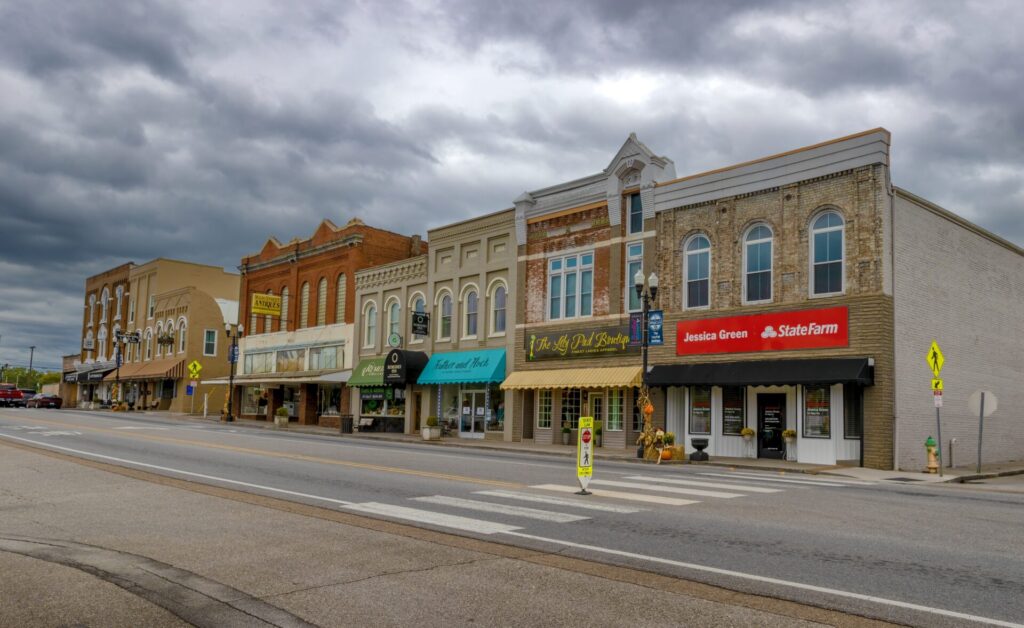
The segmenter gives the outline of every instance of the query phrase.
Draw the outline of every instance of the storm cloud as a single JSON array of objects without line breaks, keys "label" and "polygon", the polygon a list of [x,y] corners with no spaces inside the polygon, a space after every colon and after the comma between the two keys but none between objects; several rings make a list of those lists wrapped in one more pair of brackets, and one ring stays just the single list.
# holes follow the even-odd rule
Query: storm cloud
[{"label": "storm cloud", "polygon": [[357,215],[377,226],[409,233],[507,207],[519,193],[602,169],[632,130],[655,151],[673,158],[680,175],[711,169],[882,125],[893,132],[893,181],[1019,244],[1024,244],[1024,97],[1020,42],[1015,31],[1024,18],[1020,3],[886,2],[541,2],[268,2],[54,1],[0,4],[0,273],[0,362],[26,364],[30,345],[37,346],[36,363],[49,368],[78,346],[84,278],[128,260],[143,262],[159,255],[232,267],[272,235],[282,240],[309,235],[324,217],[340,224]]}]

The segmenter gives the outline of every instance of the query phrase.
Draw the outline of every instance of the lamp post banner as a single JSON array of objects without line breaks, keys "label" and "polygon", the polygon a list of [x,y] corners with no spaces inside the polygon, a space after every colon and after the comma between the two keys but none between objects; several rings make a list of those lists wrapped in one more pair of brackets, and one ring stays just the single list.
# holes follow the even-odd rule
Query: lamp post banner
[{"label": "lamp post banner", "polygon": [[849,346],[848,307],[830,308],[681,321],[677,323],[676,355],[771,351]]}]

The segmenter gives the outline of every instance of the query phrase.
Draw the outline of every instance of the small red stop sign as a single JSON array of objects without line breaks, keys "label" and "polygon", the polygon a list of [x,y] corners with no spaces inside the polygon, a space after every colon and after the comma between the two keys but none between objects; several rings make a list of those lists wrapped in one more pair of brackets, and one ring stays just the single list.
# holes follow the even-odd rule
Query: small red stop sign
[{"label": "small red stop sign", "polygon": [[591,432],[589,429],[585,429],[582,433],[581,438],[582,442],[586,444],[586,443],[590,443],[591,439]]}]

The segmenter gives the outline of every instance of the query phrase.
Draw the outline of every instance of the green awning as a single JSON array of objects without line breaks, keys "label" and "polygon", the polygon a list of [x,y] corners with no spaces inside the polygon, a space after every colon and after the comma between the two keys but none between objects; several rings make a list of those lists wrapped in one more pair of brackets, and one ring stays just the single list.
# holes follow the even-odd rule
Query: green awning
[{"label": "green awning", "polygon": [[486,349],[482,350],[444,353],[434,354],[418,378],[417,384],[425,385],[475,383],[497,383],[505,380],[506,353],[504,349]]},{"label": "green awning", "polygon": [[384,365],[385,359],[382,355],[381,357],[367,358],[360,361],[354,370],[347,383],[348,387],[373,386],[384,386]]}]

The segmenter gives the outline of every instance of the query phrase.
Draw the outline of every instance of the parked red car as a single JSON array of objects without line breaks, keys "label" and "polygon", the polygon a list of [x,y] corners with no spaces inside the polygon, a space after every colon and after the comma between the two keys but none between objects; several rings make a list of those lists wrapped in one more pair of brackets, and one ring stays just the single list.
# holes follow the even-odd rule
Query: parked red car
[{"label": "parked red car", "polygon": [[14,384],[4,384],[0,383],[0,406],[7,407],[22,407],[25,403],[24,396],[21,390],[17,389]]},{"label": "parked red car", "polygon": [[52,408],[59,409],[62,407],[63,399],[58,395],[44,393],[40,393],[33,396],[25,402],[27,408]]}]

